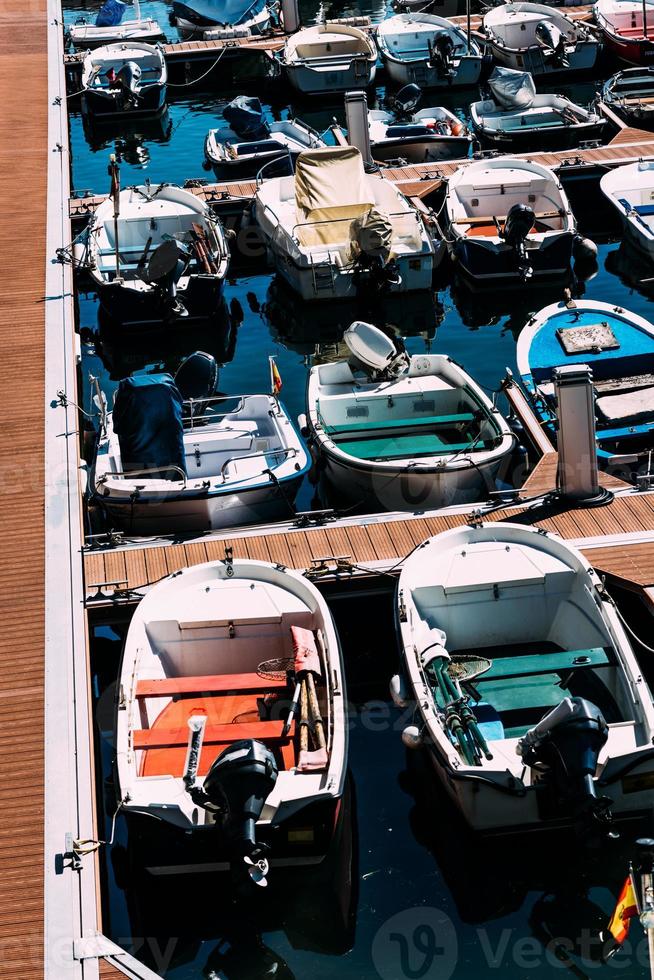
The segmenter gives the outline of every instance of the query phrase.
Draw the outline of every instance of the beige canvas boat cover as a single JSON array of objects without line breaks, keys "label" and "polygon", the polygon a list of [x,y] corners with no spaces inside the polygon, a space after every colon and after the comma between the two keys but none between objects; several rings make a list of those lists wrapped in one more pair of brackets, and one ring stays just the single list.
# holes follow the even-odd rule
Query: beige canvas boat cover
[{"label": "beige canvas boat cover", "polygon": [[358,150],[352,147],[330,147],[301,153],[297,159],[295,179],[295,195],[298,225],[296,232],[298,238],[303,245],[327,244],[347,241],[349,237],[349,227],[347,222],[364,214],[374,205],[374,195],[364,171],[362,157]]}]

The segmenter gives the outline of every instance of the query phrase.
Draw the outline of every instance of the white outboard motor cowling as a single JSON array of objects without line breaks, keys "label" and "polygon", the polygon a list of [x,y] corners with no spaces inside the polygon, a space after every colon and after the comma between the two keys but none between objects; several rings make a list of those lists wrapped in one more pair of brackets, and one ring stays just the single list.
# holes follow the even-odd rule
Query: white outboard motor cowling
[{"label": "white outboard motor cowling", "polygon": [[399,353],[393,340],[372,324],[362,321],[354,321],[344,333],[344,340],[353,357],[350,361],[373,376],[399,373],[407,364],[406,354]]}]

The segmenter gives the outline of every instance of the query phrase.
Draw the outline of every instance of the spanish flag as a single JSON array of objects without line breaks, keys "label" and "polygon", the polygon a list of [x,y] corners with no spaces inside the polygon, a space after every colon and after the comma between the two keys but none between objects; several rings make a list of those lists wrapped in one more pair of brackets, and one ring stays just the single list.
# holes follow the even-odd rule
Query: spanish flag
[{"label": "spanish flag", "polygon": [[607,928],[607,933],[612,936],[617,946],[621,946],[627,938],[631,919],[639,914],[638,903],[631,873],[625,881]]},{"label": "spanish flag", "polygon": [[270,356],[269,361],[270,361],[271,383],[271,391],[274,396],[277,396],[281,390],[283,386],[282,380],[274,358]]}]

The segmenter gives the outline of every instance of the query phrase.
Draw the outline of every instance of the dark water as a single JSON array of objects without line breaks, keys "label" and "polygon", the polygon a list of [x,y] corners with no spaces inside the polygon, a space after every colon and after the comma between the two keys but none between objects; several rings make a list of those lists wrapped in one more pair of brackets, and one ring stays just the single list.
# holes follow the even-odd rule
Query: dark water
[{"label": "dark water", "polygon": [[[350,763],[353,779],[349,835],[325,873],[275,881],[265,901],[234,906],[225,882],[210,875],[153,881],[143,876],[128,848],[124,822],[118,817],[114,845],[105,851],[105,931],[170,980],[210,977],[240,978],[380,978],[384,980],[472,980],[477,977],[525,978],[648,976],[640,926],[632,926],[633,943],[607,965],[599,964],[597,938],[623,881],[636,827],[626,830],[620,843],[587,855],[572,840],[480,843],[464,833],[460,818],[435,788],[419,757],[406,755],[399,736],[405,721],[388,703],[387,680],[396,667],[390,593],[383,589],[378,596],[332,603],[345,652],[351,713]],[[181,356],[196,348],[212,351],[221,363],[220,386],[225,393],[265,390],[269,382],[267,354],[275,353],[283,380],[283,399],[293,416],[303,411],[307,370],[316,358],[333,356],[353,310],[303,307],[255,264],[228,282],[225,307],[243,310],[189,336],[170,338],[155,334],[129,346],[103,329],[94,295],[79,295],[83,386],[91,372],[109,394],[124,375],[161,366],[173,371]],[[531,289],[476,296],[454,280],[446,266],[434,294],[389,301],[368,312],[372,320],[394,326],[412,352],[431,350],[451,354],[489,389],[496,389],[506,367],[515,368],[515,339],[531,312],[559,298],[559,289]],[[122,162],[122,184],[211,176],[203,169],[203,139],[233,92],[211,77],[201,89],[171,89],[169,112],[161,123],[97,132],[85,131],[78,105],[70,103],[74,189],[105,192],[108,154],[115,151]],[[653,296],[639,279],[650,276],[619,243],[605,207],[585,186],[570,188],[583,231],[601,240],[597,274],[577,290],[586,296],[621,305],[648,317]],[[95,628],[92,646],[102,797],[108,836],[114,805],[111,784],[113,692],[126,623]],[[292,104],[284,88],[265,86],[266,105],[271,116],[298,115],[320,131],[342,115],[341,104]],[[325,14],[369,13],[379,21],[386,4],[324,6],[306,2],[302,8],[307,23]],[[596,80],[558,87],[583,104],[593,99]],[[475,93],[461,92],[445,100],[464,118]],[[144,3],[143,10],[168,25],[168,7],[162,3]],[[306,483],[297,500],[303,510],[314,504],[314,489]],[[67,4],[68,22],[93,9]],[[637,608],[628,610],[643,633],[646,627]]]}]

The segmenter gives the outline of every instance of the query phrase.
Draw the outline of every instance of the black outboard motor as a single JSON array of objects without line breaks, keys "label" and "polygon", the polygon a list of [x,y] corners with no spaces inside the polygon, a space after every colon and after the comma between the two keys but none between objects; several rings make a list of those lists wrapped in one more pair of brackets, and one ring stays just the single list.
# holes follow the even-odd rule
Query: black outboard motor
[{"label": "black outboard motor", "polygon": [[545,56],[549,62],[562,68],[569,68],[569,62],[566,56],[565,44],[566,40],[565,36],[559,28],[550,21],[545,20],[538,23],[535,28],[535,37]]},{"label": "black outboard motor", "polygon": [[155,287],[165,312],[177,316],[187,316],[187,311],[176,295],[176,286],[191,261],[191,252],[183,243],[173,239],[164,240],[150,256],[151,239],[148,239],[143,253],[137,265],[137,273],[143,281]]},{"label": "black outboard motor", "polygon": [[513,249],[516,255],[519,274],[524,281],[532,276],[533,270],[529,263],[526,246],[526,240],[534,225],[535,214],[532,208],[522,203],[516,203],[509,211],[503,229],[500,234],[502,239]]},{"label": "black outboard motor", "polygon": [[[574,697],[564,701],[551,712],[552,722],[548,723],[547,716],[520,741],[518,748],[525,763],[540,770],[544,765],[547,769],[546,779],[554,798],[554,812],[562,812],[572,817],[579,835],[586,835],[594,830],[610,833],[612,817],[610,812],[611,800],[606,797],[597,797],[594,781],[599,755],[608,738],[608,726],[599,708],[584,698]],[[541,725],[543,730],[540,737],[537,731]]]},{"label": "black outboard motor", "polygon": [[428,66],[434,68],[440,78],[449,78],[455,75],[453,64],[454,58],[454,43],[450,35],[445,32],[440,32],[434,35],[433,41],[428,43],[430,58],[429,56]]},{"label": "black outboard motor", "polygon": [[419,103],[422,95],[422,91],[418,85],[414,83],[410,83],[403,87],[390,101],[391,107],[398,120],[409,120]]},{"label": "black outboard motor", "polygon": [[215,393],[218,380],[218,366],[215,358],[210,354],[200,351],[195,351],[182,360],[175,375],[175,383],[184,400],[184,415],[196,418],[203,414],[207,406],[207,402]]},{"label": "black outboard motor", "polygon": [[266,885],[268,863],[264,856],[267,846],[256,842],[256,823],[261,814],[266,799],[274,787],[279,773],[273,753],[262,743],[252,739],[245,739],[233,743],[220,754],[213,763],[204,781],[203,793],[211,804],[220,809],[220,821],[232,858],[231,865],[237,879],[242,881],[244,877],[259,885]]}]

